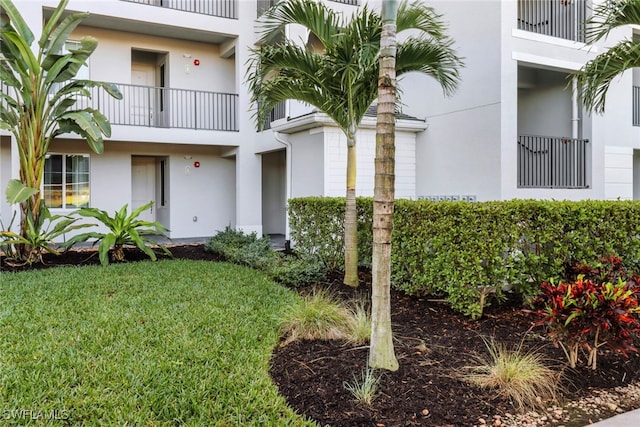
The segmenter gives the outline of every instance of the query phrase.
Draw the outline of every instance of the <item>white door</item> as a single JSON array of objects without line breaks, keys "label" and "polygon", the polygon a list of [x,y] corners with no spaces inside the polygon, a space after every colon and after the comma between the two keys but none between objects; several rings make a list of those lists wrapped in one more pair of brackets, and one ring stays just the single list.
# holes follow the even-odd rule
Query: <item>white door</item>
[{"label": "white door", "polygon": [[132,98],[129,103],[131,106],[131,124],[141,126],[151,126],[154,119],[155,94],[153,89],[155,82],[155,72],[154,65],[150,64],[137,63],[132,65],[131,74],[132,87],[129,96]]},{"label": "white door", "polygon": [[[132,159],[132,203],[131,205],[132,211],[141,206],[151,201],[155,201],[156,187],[156,172],[155,168],[156,162],[154,157],[146,157],[134,156]],[[146,210],[140,214],[139,219],[147,221],[155,221],[155,214],[156,208],[155,202],[151,209]]]}]

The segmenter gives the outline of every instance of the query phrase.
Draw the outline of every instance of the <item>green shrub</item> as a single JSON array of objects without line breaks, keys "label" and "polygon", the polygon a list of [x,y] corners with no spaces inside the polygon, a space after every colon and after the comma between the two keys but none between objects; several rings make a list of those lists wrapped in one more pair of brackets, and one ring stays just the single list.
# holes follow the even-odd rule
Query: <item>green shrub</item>
[{"label": "green shrub", "polygon": [[297,286],[301,284],[319,281],[324,279],[326,275],[326,268],[319,256],[312,254],[290,255],[276,252],[271,249],[271,242],[269,237],[258,238],[256,233],[246,234],[242,231],[237,231],[229,227],[213,236],[205,246],[205,250],[222,256],[225,260],[236,264],[245,265],[264,272],[275,281],[287,286]]},{"label": "green shrub", "polygon": [[111,217],[106,211],[95,208],[82,208],[72,213],[88,218],[94,218],[108,229],[107,233],[96,232],[90,232],[77,235],[60,246],[67,249],[79,242],[83,242],[92,239],[96,239],[94,244],[98,244],[99,259],[102,265],[108,265],[110,256],[114,261],[120,262],[125,260],[124,247],[128,245],[136,247],[144,252],[151,260],[156,260],[155,251],[148,245],[157,245],[165,255],[171,256],[171,252],[163,245],[159,245],[155,240],[156,236],[166,237],[167,228],[157,221],[148,221],[139,219],[140,214],[152,207],[153,201],[134,209],[129,215],[127,203]]},{"label": "green shrub", "polygon": [[[553,201],[519,200],[474,203],[397,200],[395,208],[392,255],[392,286],[413,295],[433,295],[445,297],[455,309],[473,317],[480,317],[488,304],[504,299],[504,289],[510,289],[526,298],[538,294],[540,283],[553,277],[562,278],[567,266],[577,262],[593,262],[612,254],[623,258],[627,269],[640,264],[640,203],[629,201]],[[344,214],[344,200],[339,198],[300,198],[289,200],[291,235],[297,252],[319,255],[329,269],[343,267],[342,225]],[[371,262],[372,199],[358,198],[360,264],[366,266]]]},{"label": "green shrub", "polygon": [[[301,253],[317,255],[325,265],[327,271],[340,270],[344,269],[344,213],[345,203],[343,198],[328,198],[308,197],[308,198],[289,199],[289,218],[291,230],[291,238],[295,245],[296,251]],[[367,267],[371,267],[372,237],[372,198],[357,198],[358,233],[358,251],[359,265]]]},{"label": "green shrub", "polygon": [[34,216],[30,209],[25,213],[25,221],[22,235],[11,230],[16,215],[15,211],[7,230],[4,230],[4,225],[0,223],[0,249],[5,255],[9,264],[16,265],[27,265],[43,262],[42,256],[45,252],[57,255],[58,251],[54,246],[54,240],[74,230],[93,226],[89,224],[75,224],[78,219],[65,215],[52,215],[47,207],[42,203],[39,209],[39,214]]},{"label": "green shrub", "polygon": [[302,284],[316,282],[326,279],[326,270],[324,265],[318,256],[312,255],[304,255],[298,256],[294,255],[278,254],[277,262],[271,265],[268,274],[273,280],[286,286],[296,287]]},{"label": "green shrub", "polygon": [[264,270],[276,262],[276,256],[271,249],[269,237],[258,238],[256,233],[245,234],[243,231],[226,227],[225,230],[220,232],[213,236],[205,246],[205,251],[211,252],[221,256],[227,261],[237,264],[244,265],[260,270]]}]

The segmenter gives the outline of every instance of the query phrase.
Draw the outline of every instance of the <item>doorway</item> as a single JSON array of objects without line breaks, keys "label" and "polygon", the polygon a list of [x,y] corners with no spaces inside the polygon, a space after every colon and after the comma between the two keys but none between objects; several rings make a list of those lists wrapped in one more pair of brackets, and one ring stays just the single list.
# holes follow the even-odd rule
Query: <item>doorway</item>
[{"label": "doorway", "polygon": [[168,76],[168,55],[164,52],[157,52],[133,49],[131,53],[131,80],[132,84],[131,105],[132,124],[142,126],[165,127],[169,126],[168,111],[168,89],[169,85]]},{"label": "doorway", "polygon": [[131,207],[132,211],[150,202],[154,203],[151,208],[141,212],[139,219],[146,221],[155,221],[156,217],[155,213],[157,208],[156,197],[156,161],[155,157],[139,156],[132,156],[131,170],[132,178],[132,196]]},{"label": "doorway", "polygon": [[286,188],[286,154],[284,150],[262,154],[262,205],[263,233],[271,235],[280,235],[284,236],[286,232],[286,207],[287,203]]}]

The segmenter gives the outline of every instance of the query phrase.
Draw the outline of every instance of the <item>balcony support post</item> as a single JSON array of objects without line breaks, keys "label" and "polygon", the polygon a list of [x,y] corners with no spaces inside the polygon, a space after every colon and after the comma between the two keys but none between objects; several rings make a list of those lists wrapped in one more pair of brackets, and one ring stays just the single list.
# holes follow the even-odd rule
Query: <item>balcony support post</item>
[{"label": "balcony support post", "polygon": [[580,139],[580,119],[581,121],[580,113],[580,99],[577,78],[573,76],[572,81],[572,135],[571,135],[573,139]]}]

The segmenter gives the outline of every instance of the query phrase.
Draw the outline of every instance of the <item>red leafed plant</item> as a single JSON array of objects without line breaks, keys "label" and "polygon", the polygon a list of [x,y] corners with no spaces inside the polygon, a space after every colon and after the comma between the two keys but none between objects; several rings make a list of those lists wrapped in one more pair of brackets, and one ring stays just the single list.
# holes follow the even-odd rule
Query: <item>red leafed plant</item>
[{"label": "red leafed plant", "polygon": [[593,369],[597,369],[597,354],[600,347],[606,345],[613,350],[627,356],[628,352],[638,352],[633,344],[634,335],[640,331],[640,317],[638,276],[620,270],[621,265],[618,258],[610,257],[602,265],[594,267],[582,266],[576,268],[578,276],[573,280],[556,284],[552,281],[542,283],[541,293],[529,303],[540,319],[535,325],[546,326],[548,333],[556,345],[561,346],[565,353],[572,368],[576,367],[579,361],[579,353],[582,348],[588,355],[587,365]]},{"label": "red leafed plant", "polygon": [[583,275],[585,280],[591,280],[597,282],[608,282],[615,283],[621,280],[628,283],[636,292],[640,292],[640,271],[629,271],[624,265],[621,258],[611,254],[610,257],[602,258],[599,263],[593,264],[579,263],[575,263],[571,265],[566,269],[568,277],[572,280],[576,279],[579,275]]}]

